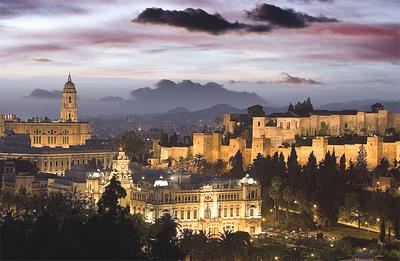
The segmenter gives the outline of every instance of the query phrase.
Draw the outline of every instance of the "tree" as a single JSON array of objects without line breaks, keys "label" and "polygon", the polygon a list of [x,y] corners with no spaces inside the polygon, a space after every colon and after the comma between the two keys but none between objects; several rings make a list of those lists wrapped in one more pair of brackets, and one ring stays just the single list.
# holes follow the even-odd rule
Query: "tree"
[{"label": "tree", "polygon": [[115,175],[110,179],[108,186],[104,187],[106,188],[97,204],[98,210],[99,215],[108,215],[116,217],[116,216],[125,215],[129,212],[129,208],[121,207],[119,204],[119,200],[126,197],[127,195],[126,191],[121,185],[120,181],[118,181]]},{"label": "tree", "polygon": [[192,166],[198,174],[203,168],[204,168],[206,160],[204,155],[202,154],[197,154],[193,157],[192,162]]},{"label": "tree", "polygon": [[158,219],[157,219],[150,229],[150,238],[151,236],[150,245],[151,247],[150,254],[154,259],[171,260],[176,260],[182,257],[182,254],[178,246],[177,228],[178,230],[179,226],[175,218],[173,218],[171,214],[165,213]]},{"label": "tree", "polygon": [[294,112],[294,107],[292,103],[290,103],[287,110],[289,112]]},{"label": "tree", "polygon": [[306,198],[310,201],[311,201],[315,202],[316,198],[315,194],[316,188],[316,183],[318,172],[318,167],[316,158],[313,152],[311,152],[308,158],[308,160],[306,164],[303,169],[302,177],[303,176],[301,184],[302,184],[302,189],[305,194]]},{"label": "tree", "polygon": [[178,146],[178,136],[176,132],[175,132],[170,136],[169,141],[169,145],[172,146]]},{"label": "tree", "polygon": [[385,177],[390,176],[389,166],[389,162],[386,158],[382,158],[380,161],[379,165],[375,168],[374,175],[377,177]]},{"label": "tree", "polygon": [[282,183],[283,185],[281,178],[278,176],[274,176],[271,181],[271,183],[270,187],[268,191],[270,196],[274,201],[274,220],[275,222],[279,222],[279,217],[278,208],[279,200],[281,199],[281,195],[282,191],[281,192],[282,187]]},{"label": "tree", "polygon": [[295,147],[295,146],[293,143],[291,150],[291,152],[288,158],[287,164],[288,180],[288,185],[292,187],[293,189],[298,187],[299,183],[299,179],[298,177],[300,173],[301,169],[300,165],[299,165],[297,160],[298,158]]},{"label": "tree", "polygon": [[239,178],[243,177],[244,172],[243,163],[243,156],[240,150],[238,150],[235,155],[230,158],[229,161],[230,164],[232,168],[231,169],[231,177],[234,178]]},{"label": "tree", "polygon": [[162,131],[160,134],[160,145],[163,146],[169,146],[169,142],[168,135],[167,133]]},{"label": "tree", "polygon": [[249,117],[253,118],[251,117],[261,117],[265,116],[265,113],[262,105],[255,105],[251,106],[247,108],[247,112],[249,116]]},{"label": "tree", "polygon": [[385,242],[386,234],[386,226],[384,217],[381,217],[380,220],[380,225],[379,240],[382,244],[383,243]]},{"label": "tree", "polygon": [[141,162],[145,162],[145,145],[143,139],[137,136],[137,134],[133,131],[131,131],[126,133],[117,140],[117,146],[122,148],[131,159],[135,161]]},{"label": "tree", "polygon": [[214,173],[218,176],[220,176],[224,175],[227,166],[227,162],[223,161],[222,159],[218,159],[218,160],[213,163],[212,162],[211,168]]},{"label": "tree", "polygon": [[367,153],[364,144],[361,144],[359,148],[358,154],[356,160],[355,167],[357,171],[361,174],[365,174],[366,173],[368,169],[367,168]]}]

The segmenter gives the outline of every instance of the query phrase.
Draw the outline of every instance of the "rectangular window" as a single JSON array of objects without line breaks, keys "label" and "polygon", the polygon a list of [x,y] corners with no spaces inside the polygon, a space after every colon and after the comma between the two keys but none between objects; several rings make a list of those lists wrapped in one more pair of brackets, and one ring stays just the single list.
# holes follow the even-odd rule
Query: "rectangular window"
[{"label": "rectangular window", "polygon": [[230,208],[230,217],[233,217],[233,213],[234,209],[232,208]]},{"label": "rectangular window", "polygon": [[189,210],[187,210],[187,219],[191,219],[191,211]]},{"label": "rectangular window", "polygon": [[196,219],[197,219],[197,212],[196,208],[193,212],[193,218]]},{"label": "rectangular window", "polygon": [[227,208],[224,208],[224,217],[227,217]]},{"label": "rectangular window", "polygon": [[240,209],[238,206],[236,209],[236,217],[239,217],[240,213]]},{"label": "rectangular window", "polygon": [[181,220],[185,219],[184,218],[184,210],[181,210],[180,217]]}]

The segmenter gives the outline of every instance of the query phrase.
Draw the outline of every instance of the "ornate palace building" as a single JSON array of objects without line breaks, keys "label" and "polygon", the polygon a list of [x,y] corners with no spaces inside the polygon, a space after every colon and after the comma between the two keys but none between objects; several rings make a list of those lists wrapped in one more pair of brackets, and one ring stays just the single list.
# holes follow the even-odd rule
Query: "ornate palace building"
[{"label": "ornate palace building", "polygon": [[223,230],[246,231],[253,235],[261,232],[261,187],[254,179],[247,175],[240,180],[204,177],[206,176],[197,177],[178,171],[165,180],[162,176],[153,182],[140,180],[134,182],[131,178],[131,174],[126,166],[129,161],[121,150],[118,155],[113,161],[112,170],[110,174],[98,172],[93,173],[87,181],[87,192],[97,202],[100,198],[112,175],[117,175],[122,185],[127,191],[127,197],[120,202],[124,205],[128,205],[132,213],[141,213],[147,222],[153,222],[163,214],[167,212],[177,218],[181,227],[213,234],[217,234]]},{"label": "ornate palace building", "polygon": [[20,121],[14,114],[4,115],[0,115],[0,137],[5,136],[7,132],[12,132],[16,134],[28,134],[30,137],[32,147],[48,147],[52,148],[59,147],[67,148],[71,146],[85,144],[85,141],[91,138],[91,128],[89,122],[79,122],[78,119],[77,94],[74,83],[72,82],[70,74],[68,75],[68,79],[64,86],[61,96],[60,117],[58,121],[52,121],[48,120],[36,119],[29,121]]}]

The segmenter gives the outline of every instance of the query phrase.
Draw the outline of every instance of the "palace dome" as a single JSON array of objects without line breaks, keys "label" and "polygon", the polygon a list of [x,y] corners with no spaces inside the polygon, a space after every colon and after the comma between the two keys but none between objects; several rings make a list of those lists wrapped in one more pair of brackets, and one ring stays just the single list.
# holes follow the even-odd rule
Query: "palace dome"
[{"label": "palace dome", "polygon": [[251,178],[249,174],[245,174],[247,175],[240,180],[240,184],[252,185],[257,183],[256,182],[253,178]]},{"label": "palace dome", "polygon": [[71,75],[69,73],[68,78],[67,82],[64,85],[64,87],[63,92],[66,93],[76,93],[75,85],[74,84],[71,79]]},{"label": "palace dome", "polygon": [[88,178],[91,179],[99,179],[104,178],[104,173],[102,173],[98,168],[97,171],[93,172],[94,173],[89,174]]},{"label": "palace dome", "polygon": [[169,185],[167,180],[164,179],[162,175],[161,175],[159,179],[154,182],[154,187],[165,187]]}]

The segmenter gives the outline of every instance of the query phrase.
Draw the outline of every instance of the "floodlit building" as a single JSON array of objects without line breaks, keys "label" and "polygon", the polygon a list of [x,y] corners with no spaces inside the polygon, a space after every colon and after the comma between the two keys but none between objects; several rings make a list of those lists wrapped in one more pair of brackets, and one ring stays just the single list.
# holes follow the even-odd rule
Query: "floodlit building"
[{"label": "floodlit building", "polygon": [[16,134],[24,134],[29,135],[31,147],[51,147],[49,148],[60,147],[67,148],[72,146],[85,144],[85,141],[91,138],[91,127],[89,122],[79,122],[78,119],[77,93],[74,82],[73,84],[70,74],[61,94],[60,113],[60,117],[58,121],[50,121],[49,119],[36,117],[28,121],[20,121],[15,114],[8,114],[0,115],[0,137],[6,135],[6,132],[13,132]]},{"label": "floodlit building", "polygon": [[141,182],[133,186],[130,192],[130,205],[132,213],[142,213],[146,221],[153,222],[165,213],[171,213],[178,221],[182,228],[191,229],[195,231],[204,231],[208,233],[216,235],[225,230],[239,231],[245,231],[251,234],[257,234],[261,232],[261,187],[255,180],[247,175],[240,180],[225,179],[203,180],[197,182],[189,177],[172,175],[169,181],[161,176],[152,184]]}]

